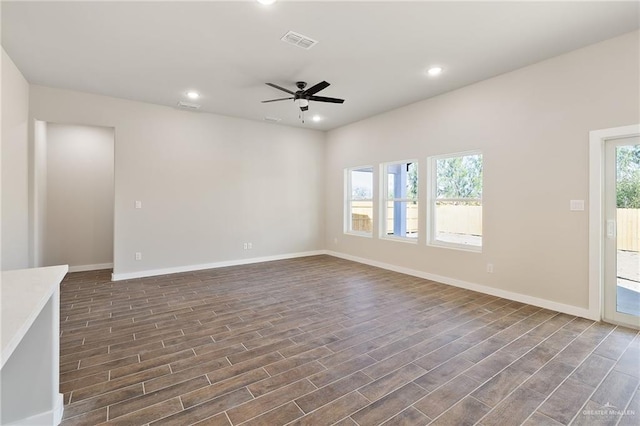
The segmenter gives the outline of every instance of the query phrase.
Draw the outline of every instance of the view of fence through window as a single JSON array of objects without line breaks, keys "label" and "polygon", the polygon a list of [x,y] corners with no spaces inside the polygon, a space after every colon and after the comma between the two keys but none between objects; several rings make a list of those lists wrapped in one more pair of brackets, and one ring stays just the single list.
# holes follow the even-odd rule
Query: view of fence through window
[{"label": "view of fence through window", "polygon": [[372,234],[373,202],[373,167],[366,167],[362,168],[349,170],[347,176],[349,184],[348,217],[351,218],[349,225],[349,231],[368,234]]},{"label": "view of fence through window", "polygon": [[[472,152],[431,158],[434,173],[426,183],[432,186],[431,206],[428,218],[432,231],[431,236],[431,243],[443,243],[449,245],[469,246],[477,248],[482,246],[482,179],[483,165],[481,153]],[[380,231],[383,236],[416,239],[420,225],[418,203],[418,162],[385,163],[380,167],[383,174],[382,198],[384,205],[381,211]],[[370,235],[373,231],[373,167],[361,167],[347,170],[348,197],[347,204],[348,231]]]},{"label": "view of fence through window", "polygon": [[617,310],[623,312],[634,315],[640,315],[640,165],[640,145],[625,145],[616,147],[616,179],[617,267]]},{"label": "view of fence through window", "polygon": [[482,175],[483,169],[482,154],[472,154],[435,158],[431,167],[435,167],[435,180],[433,189],[432,224],[432,243],[441,242],[450,244],[463,245],[478,247],[482,247]]}]

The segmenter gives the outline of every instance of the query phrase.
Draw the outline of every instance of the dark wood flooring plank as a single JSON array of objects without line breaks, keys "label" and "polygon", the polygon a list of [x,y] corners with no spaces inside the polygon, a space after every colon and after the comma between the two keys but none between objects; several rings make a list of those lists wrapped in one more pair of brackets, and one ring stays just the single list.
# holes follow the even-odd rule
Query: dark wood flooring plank
[{"label": "dark wood flooring plank", "polygon": [[357,392],[352,392],[343,396],[304,416],[293,422],[290,426],[307,426],[330,425],[344,418],[349,416],[363,407],[368,405],[370,401]]},{"label": "dark wood flooring plank", "polygon": [[423,426],[428,424],[432,424],[431,419],[426,416],[418,410],[412,407],[409,407],[391,418],[382,424],[385,426]]},{"label": "dark wood flooring plank", "polygon": [[400,388],[353,414],[351,418],[356,421],[358,425],[364,426],[380,424],[404,410],[424,396],[428,392],[413,383],[409,383],[401,388]]},{"label": "dark wood flooring plank", "polygon": [[469,395],[459,402],[439,416],[435,421],[429,424],[436,426],[471,426],[475,424],[485,415],[490,411],[490,407],[487,406]]},{"label": "dark wood flooring plank", "polygon": [[[640,410],[640,336],[636,331],[604,324],[328,256],[309,257],[112,282],[109,270],[67,274],[61,285],[61,387],[65,404],[64,426],[109,423],[144,426],[148,424],[229,426],[238,424],[363,426],[374,425],[474,424],[487,426],[491,424],[593,424],[594,420],[635,426],[637,418],[624,413]],[[587,414],[619,404],[620,413],[599,418]]]},{"label": "dark wood flooring plank", "polygon": [[481,384],[463,374],[454,379],[435,390],[415,404],[413,406],[429,417],[433,419],[437,417],[442,413],[447,410],[475,390]]}]

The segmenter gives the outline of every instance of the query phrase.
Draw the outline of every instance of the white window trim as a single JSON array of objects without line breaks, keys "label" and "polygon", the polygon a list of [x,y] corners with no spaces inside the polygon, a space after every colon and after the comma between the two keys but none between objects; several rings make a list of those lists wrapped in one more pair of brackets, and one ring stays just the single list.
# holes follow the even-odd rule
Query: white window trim
[{"label": "white window trim", "polygon": [[[344,175],[344,198],[343,202],[344,206],[343,231],[344,235],[349,235],[368,238],[373,238],[373,230],[375,225],[375,203],[374,198],[375,190],[374,186],[375,180],[375,167],[372,165],[364,165],[362,166],[358,166],[345,168]],[[353,200],[351,197],[352,191],[351,172],[355,170],[367,169],[367,168],[372,170],[372,199],[358,200],[359,201],[371,201],[372,205],[372,213],[374,217],[372,217],[372,232],[355,231],[351,229],[352,222],[351,221],[351,204]]]},{"label": "white window trim", "polygon": [[[387,202],[392,201],[411,202],[415,201],[420,207],[419,192],[417,200],[400,198],[387,199],[388,183],[388,178],[386,170],[387,166],[401,164],[414,163],[419,167],[419,163],[417,159],[410,159],[406,160],[402,160],[380,163],[380,198],[381,202],[379,208],[379,216],[381,219],[379,223],[379,239],[407,243],[417,245],[421,230],[420,223],[421,222],[419,213],[418,216],[418,235],[416,238],[402,237],[386,234],[387,210]],[[418,190],[420,186],[420,175],[418,169]]]},{"label": "white window trim", "polygon": [[[426,237],[427,246],[465,251],[476,253],[481,253],[484,246],[484,232],[482,238],[482,245],[478,246],[440,241],[435,238],[435,217],[436,219],[435,205],[435,201],[480,201],[484,212],[484,205],[482,198],[444,199],[437,199],[437,160],[474,155],[483,155],[483,172],[484,170],[484,156],[482,150],[473,150],[454,153],[431,156],[427,158],[427,186],[428,184],[427,193],[427,239]],[[484,191],[484,171],[483,173],[483,193]]]}]

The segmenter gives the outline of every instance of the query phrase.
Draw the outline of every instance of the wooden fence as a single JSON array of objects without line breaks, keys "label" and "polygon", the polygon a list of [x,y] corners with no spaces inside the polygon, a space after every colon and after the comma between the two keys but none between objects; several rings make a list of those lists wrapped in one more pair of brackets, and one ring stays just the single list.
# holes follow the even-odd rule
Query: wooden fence
[{"label": "wooden fence", "polygon": [[442,205],[436,207],[436,218],[437,224],[436,229],[440,232],[450,234],[457,234],[482,236],[482,206],[450,205]]},{"label": "wooden fence", "polygon": [[617,246],[618,250],[633,251],[637,252],[640,251],[640,209],[617,209]]},{"label": "wooden fence", "polygon": [[[441,232],[454,234],[477,235],[482,235],[482,210],[481,206],[462,206],[446,205],[437,207],[437,229]],[[355,231],[372,232],[372,210],[371,205],[353,203],[352,209],[352,229]],[[407,209],[407,232],[412,233],[418,232],[418,205],[409,205]],[[386,229],[393,230],[393,207],[389,207],[387,213],[387,225]]]},{"label": "wooden fence", "polygon": [[[437,229],[445,233],[482,236],[482,206],[465,206],[445,205],[437,207]],[[617,209],[617,250],[640,252],[640,209]],[[354,203],[352,214],[352,229],[367,232],[372,232],[372,206],[359,206]],[[417,232],[418,226],[418,205],[408,207],[407,214],[407,232]],[[392,219],[387,219],[387,229],[393,229]],[[392,217],[393,209],[389,208],[387,217]]]}]

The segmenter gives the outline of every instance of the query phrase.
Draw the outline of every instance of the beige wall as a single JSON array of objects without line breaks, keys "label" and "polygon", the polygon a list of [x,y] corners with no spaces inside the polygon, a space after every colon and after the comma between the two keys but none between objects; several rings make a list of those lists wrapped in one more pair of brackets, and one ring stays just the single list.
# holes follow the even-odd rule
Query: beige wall
[{"label": "beige wall", "polygon": [[[316,131],[297,129],[203,113],[184,112],[172,108],[77,92],[32,85],[30,93],[31,118],[48,122],[115,127],[115,214],[114,273],[120,276],[151,271],[317,250],[323,246],[323,192],[324,134]],[[243,242],[252,242],[253,250],[243,250]],[[142,200],[142,209],[134,209],[135,200]],[[135,252],[142,252],[143,260],[135,261]]]},{"label": "beige wall", "polygon": [[[447,278],[452,282],[458,281],[580,308],[588,307],[588,213],[568,211],[571,199],[588,200],[588,140],[590,130],[634,124],[640,122],[639,33],[635,32],[551,59],[525,68],[329,132],[327,137],[326,166],[326,247],[335,252]],[[426,210],[426,157],[470,150],[481,150],[484,158],[484,246],[481,254],[426,246],[426,222],[422,220],[418,245],[343,234],[343,169],[348,167],[414,158],[420,158],[420,216],[424,219]],[[494,274],[486,273],[486,263],[494,264]]]},{"label": "beige wall", "polygon": [[29,85],[6,52],[2,48],[1,77],[2,97],[1,118],[2,127],[1,166],[1,269],[5,270],[25,268],[29,266],[29,237],[28,224],[29,212],[28,189],[28,128],[29,106]]},{"label": "beige wall", "polygon": [[[588,306],[588,212],[569,212],[569,200],[588,198],[588,131],[640,122],[639,35],[637,31],[375,117],[324,134],[208,114],[195,114],[147,104],[39,86],[30,86],[31,118],[53,122],[107,126],[116,128],[115,183],[115,269],[119,274],[321,249],[423,273],[583,309]],[[343,235],[343,170],[347,167],[413,158],[420,158],[420,215],[426,217],[426,160],[427,156],[480,149],[484,156],[484,245],[482,254],[426,246],[424,220],[418,245]],[[242,242],[253,241],[254,251],[243,251]],[[143,210],[132,209],[135,199],[143,201]],[[143,251],[143,261],[135,262],[134,252]],[[486,273],[486,263],[494,264],[494,274]]]},{"label": "beige wall", "polygon": [[52,123],[47,123],[46,136],[46,209],[43,248],[43,266],[67,264],[71,267],[84,267],[109,264],[113,262],[114,163],[114,129],[106,127],[67,125]]}]

